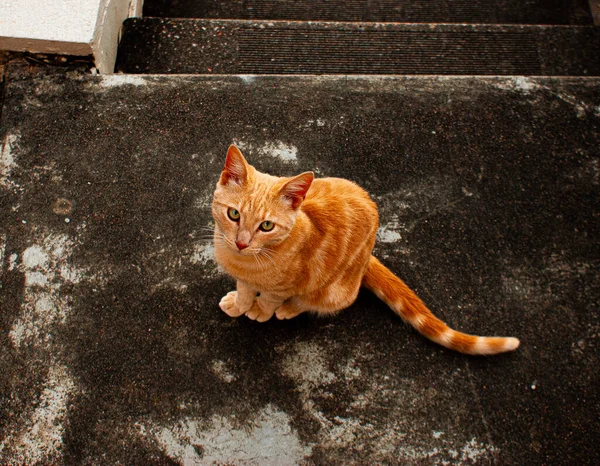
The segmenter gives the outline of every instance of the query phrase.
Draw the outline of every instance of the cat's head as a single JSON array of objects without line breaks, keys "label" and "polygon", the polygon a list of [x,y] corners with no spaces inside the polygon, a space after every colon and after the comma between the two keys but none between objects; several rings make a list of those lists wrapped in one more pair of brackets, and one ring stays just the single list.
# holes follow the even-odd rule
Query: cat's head
[{"label": "cat's head", "polygon": [[306,172],[291,178],[279,178],[259,172],[247,162],[238,148],[232,145],[228,150],[224,167],[214,193],[212,211],[216,229],[216,241],[222,241],[224,245],[233,251],[242,255],[255,255],[270,249],[284,241],[292,230],[300,208],[310,187],[314,177],[313,172]]}]

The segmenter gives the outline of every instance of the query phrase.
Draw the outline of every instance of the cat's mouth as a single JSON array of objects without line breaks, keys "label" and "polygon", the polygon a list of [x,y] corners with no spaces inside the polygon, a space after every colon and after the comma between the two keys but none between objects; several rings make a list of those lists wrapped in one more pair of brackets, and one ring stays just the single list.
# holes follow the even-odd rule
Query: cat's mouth
[{"label": "cat's mouth", "polygon": [[275,263],[275,259],[273,251],[268,248],[258,247],[248,247],[241,250],[236,248],[235,252],[237,253],[238,257],[242,257],[252,259],[256,264],[259,268],[263,268]]},{"label": "cat's mouth", "polygon": [[254,248],[250,247],[239,250],[241,249],[234,247],[234,250],[238,255],[247,257],[254,256],[260,254],[260,249],[258,248]]}]

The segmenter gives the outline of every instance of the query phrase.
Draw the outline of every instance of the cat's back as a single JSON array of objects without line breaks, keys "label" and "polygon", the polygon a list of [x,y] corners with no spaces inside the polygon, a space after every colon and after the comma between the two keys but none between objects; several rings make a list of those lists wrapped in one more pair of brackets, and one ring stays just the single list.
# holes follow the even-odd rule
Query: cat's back
[{"label": "cat's back", "polygon": [[302,213],[300,227],[304,232],[301,250],[297,256],[305,268],[301,275],[307,277],[307,289],[321,290],[319,296],[309,303],[312,309],[328,309],[327,300],[336,303],[334,307],[338,309],[349,305],[356,297],[374,245],[378,224],[377,208],[367,192],[351,181],[337,178],[325,178],[314,180],[301,207]]},{"label": "cat's back", "polygon": [[348,225],[360,222],[370,226],[378,224],[377,206],[365,190],[353,182],[345,179],[329,177],[331,178],[315,179],[312,184],[302,205],[302,211],[314,220],[321,219],[331,224]]}]

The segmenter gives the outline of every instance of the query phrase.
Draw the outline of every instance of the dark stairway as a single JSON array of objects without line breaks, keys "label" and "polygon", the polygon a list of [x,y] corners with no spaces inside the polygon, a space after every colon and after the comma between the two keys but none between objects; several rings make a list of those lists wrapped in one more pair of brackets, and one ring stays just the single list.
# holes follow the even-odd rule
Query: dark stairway
[{"label": "dark stairway", "polygon": [[325,1],[184,1],[170,2],[149,0],[145,6],[145,17],[126,21],[116,69],[123,73],[214,74],[352,74],[594,76],[600,75],[600,29],[595,27],[587,0],[559,1],[503,1],[499,0],[457,1]]}]

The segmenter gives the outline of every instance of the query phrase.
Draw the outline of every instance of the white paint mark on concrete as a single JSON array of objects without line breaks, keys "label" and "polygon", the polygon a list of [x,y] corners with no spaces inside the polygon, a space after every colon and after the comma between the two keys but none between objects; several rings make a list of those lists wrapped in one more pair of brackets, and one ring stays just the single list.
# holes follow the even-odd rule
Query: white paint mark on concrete
[{"label": "white paint mark on concrete", "polygon": [[513,77],[514,88],[523,92],[527,93],[532,90],[538,89],[540,85],[536,83],[525,77]]},{"label": "white paint mark on concrete", "polygon": [[206,266],[210,261],[215,262],[214,249],[214,245],[211,243],[204,243],[200,244],[195,244],[193,252],[191,256],[191,262],[194,264],[198,264],[204,266]]},{"label": "white paint mark on concrete", "polygon": [[58,364],[51,367],[37,407],[27,421],[21,432],[8,436],[0,445],[0,459],[4,452],[8,453],[12,464],[50,464],[57,463],[62,454],[64,431],[69,397],[75,388],[75,384],[66,367]]},{"label": "white paint mark on concrete", "polygon": [[311,448],[303,445],[295,431],[291,428],[289,416],[268,405],[243,427],[236,426],[234,417],[213,416],[210,427],[205,428],[202,422],[194,419],[185,419],[172,426],[145,425],[139,422],[135,424],[142,435],[159,446],[170,458],[184,465],[202,465],[225,464],[248,465],[300,465],[311,452]]},{"label": "white paint mark on concrete", "polygon": [[26,248],[22,255],[20,267],[25,276],[25,284],[24,297],[21,315],[14,324],[9,334],[14,346],[19,349],[26,341],[38,344],[46,344],[51,338],[54,324],[64,322],[70,312],[70,308],[65,296],[61,292],[61,286],[65,283],[73,284],[79,282],[84,273],[70,266],[70,260],[73,244],[66,235],[54,235],[50,234],[39,239],[37,243]]},{"label": "white paint mark on concrete", "polygon": [[472,438],[471,440],[464,445],[460,451],[460,460],[463,462],[467,460],[473,461],[477,461],[490,456],[496,449],[492,446],[486,445],[478,442],[476,438]]},{"label": "white paint mark on concrete", "polygon": [[1,235],[0,236],[0,271],[1,271],[5,268],[6,248],[7,236],[3,234]]},{"label": "white paint mark on concrete", "polygon": [[43,273],[38,271],[33,271],[27,270],[25,273],[25,285],[28,287],[39,287],[43,288],[48,284],[48,280],[47,276]]},{"label": "white paint mark on concrete", "polygon": [[[282,372],[296,383],[304,410],[320,424],[317,443],[327,458],[327,451],[354,448],[358,445],[368,445],[373,454],[371,460],[376,463],[397,462],[409,464],[469,464],[490,461],[496,451],[493,446],[480,443],[475,437],[467,437],[468,441],[459,433],[445,434],[446,427],[453,424],[443,423],[437,428],[432,429],[430,423],[421,421],[420,414],[425,407],[434,407],[444,402],[444,394],[415,381],[389,376],[384,373],[374,374],[370,386],[357,390],[353,389],[354,397],[334,415],[323,407],[332,395],[328,390],[336,390],[335,385],[327,386],[341,379],[352,384],[357,368],[353,361],[368,355],[368,348],[363,348],[345,364],[334,365],[335,374],[329,371],[336,350],[327,347],[327,351],[312,342],[304,342],[293,345],[285,345],[276,349],[284,355]],[[371,412],[377,412],[377,422],[368,421]]]},{"label": "white paint mark on concrete", "polygon": [[324,127],[326,124],[325,120],[319,118],[315,120],[312,119],[308,120],[306,125],[300,126],[303,127],[310,127],[315,126],[320,127]]},{"label": "white paint mark on concrete", "polygon": [[293,146],[284,144],[284,143],[280,141],[275,143],[270,143],[264,146],[263,150],[266,154],[276,158],[280,158],[282,160],[286,162],[297,161],[297,155],[298,149]]},{"label": "white paint mark on concrete", "polygon": [[45,268],[48,264],[48,256],[46,252],[38,245],[33,245],[26,249],[23,254],[23,264],[26,269]]},{"label": "white paint mark on concrete", "polygon": [[10,255],[9,260],[8,270],[12,272],[15,268],[17,263],[18,257],[18,255],[14,253]]},{"label": "white paint mark on concrete", "polygon": [[350,359],[344,367],[343,366],[342,372],[344,375],[346,380],[351,380],[358,379],[361,375],[361,371],[360,367],[358,367],[355,359]]},{"label": "white paint mark on concrete", "polygon": [[521,92],[526,95],[533,91],[543,89],[551,93],[561,100],[573,106],[578,118],[585,119],[587,116],[588,111],[594,114],[595,112],[593,106],[580,100],[575,96],[565,92],[561,92],[537,82],[531,78],[521,77],[510,77],[500,81],[497,85],[498,88],[506,90],[515,90]]},{"label": "white paint mark on concrete", "polygon": [[70,265],[64,263],[59,266],[59,273],[61,278],[65,283],[74,284],[80,283],[84,275],[82,271],[75,268]]},{"label": "white paint mark on concrete", "polygon": [[402,463],[409,461],[420,464],[425,461],[429,464],[440,464],[444,465],[457,464],[485,464],[493,459],[493,455],[497,450],[494,446],[481,443],[475,438],[473,438],[457,449],[455,448],[449,448],[443,441],[437,446],[399,445],[395,451],[398,460]]},{"label": "white paint mark on concrete", "polygon": [[14,151],[17,146],[20,136],[16,134],[8,134],[5,138],[0,149],[0,185],[9,185],[8,179],[11,175],[12,171],[15,166]]},{"label": "white paint mark on concrete", "polygon": [[240,75],[239,78],[246,84],[253,84],[256,80],[257,79],[255,75]]},{"label": "white paint mark on concrete", "polygon": [[110,74],[106,75],[103,75],[100,85],[105,88],[110,88],[122,86],[126,85],[143,86],[148,84],[147,80],[143,77],[130,75]]},{"label": "white paint mark on concrete", "polygon": [[262,146],[259,147],[251,143],[243,142],[245,141],[234,140],[234,144],[242,151],[249,150],[255,151],[262,154],[270,157],[277,158],[288,163],[297,161],[297,157],[298,149],[294,146],[286,144],[281,141],[268,142]]},{"label": "white paint mark on concrete", "polygon": [[289,355],[283,360],[283,373],[294,380],[302,386],[309,389],[331,383],[336,380],[335,374],[329,371],[326,358],[327,352],[317,344],[313,342],[300,342],[295,344],[293,348],[289,350]]},{"label": "white paint mark on concrete", "polygon": [[12,254],[9,259],[9,268],[19,270],[26,276],[21,311],[9,332],[9,337],[17,353],[23,348],[32,348],[48,357],[50,364],[48,376],[39,396],[39,402],[23,412],[6,427],[8,434],[0,447],[0,464],[6,457],[16,464],[58,464],[62,463],[63,435],[66,427],[69,399],[77,388],[76,383],[66,368],[54,356],[60,353],[53,347],[57,328],[65,323],[71,311],[68,297],[62,287],[66,284],[78,283],[85,274],[71,265],[71,258],[75,243],[66,235],[50,233],[32,226],[34,233],[32,242],[20,255]]},{"label": "white paint mark on concrete", "polygon": [[162,289],[169,289],[174,290],[181,293],[185,293],[188,289],[189,285],[173,277],[167,277],[155,285],[151,289],[151,294],[152,294]]},{"label": "white paint mark on concrete", "polygon": [[236,376],[230,372],[225,362],[221,360],[214,360],[211,365],[212,371],[220,378],[224,381],[228,383],[233,382],[236,378]]},{"label": "white paint mark on concrete", "polygon": [[214,246],[212,242],[204,242],[202,243],[198,243],[193,246],[193,250],[189,258],[190,263],[201,267],[206,278],[214,278],[225,275],[225,272],[216,264]]},{"label": "white paint mark on concrete", "polygon": [[528,78],[524,77],[509,77],[504,79],[501,79],[497,85],[498,88],[505,90],[514,90],[522,92],[524,94],[529,94],[531,91],[539,89],[541,86],[536,82]]},{"label": "white paint mark on concrete", "polygon": [[586,119],[588,111],[593,113],[593,107],[589,104],[582,101],[577,97],[571,94],[564,92],[553,92],[551,89],[545,88],[552,92],[560,99],[567,103],[573,107],[579,119]]},{"label": "white paint mark on concrete", "polygon": [[401,234],[393,230],[393,225],[387,224],[379,227],[377,231],[377,240],[384,243],[393,243],[399,241],[401,238]]}]

